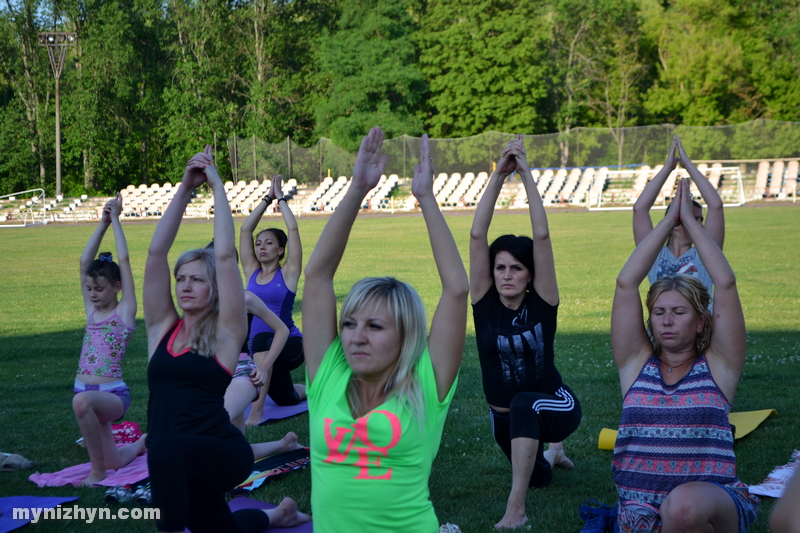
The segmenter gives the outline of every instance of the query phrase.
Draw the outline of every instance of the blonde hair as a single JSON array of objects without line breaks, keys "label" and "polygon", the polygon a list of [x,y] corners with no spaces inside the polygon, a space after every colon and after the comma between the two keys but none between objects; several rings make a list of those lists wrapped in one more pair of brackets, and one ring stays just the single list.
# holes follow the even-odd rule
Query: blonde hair
[{"label": "blonde hair", "polygon": [[181,266],[194,261],[201,261],[204,267],[205,275],[211,289],[208,302],[197,318],[189,338],[189,344],[192,350],[205,357],[212,357],[216,352],[216,331],[219,312],[219,304],[214,252],[213,248],[188,250],[180,255],[174,266],[174,274],[176,278]]},{"label": "blonde hair", "polygon": [[[341,332],[344,318],[364,307],[385,302],[391,315],[395,317],[395,324],[402,340],[398,360],[384,390],[387,399],[396,396],[418,421],[422,421],[424,410],[422,392],[417,380],[416,366],[422,355],[427,344],[426,318],[424,306],[419,296],[411,286],[392,277],[374,277],[363,279],[355,284],[345,299],[340,313],[339,326]],[[358,382],[354,373],[348,386],[347,397],[352,415],[356,418],[362,415],[363,407],[360,397]]]},{"label": "blonde hair", "polygon": [[[712,315],[709,310],[710,296],[705,286],[695,277],[683,274],[670,274],[662,277],[652,284],[648,292],[646,302],[649,314],[652,315],[652,311],[656,301],[663,292],[676,291],[688,300],[690,304],[698,315],[705,318],[703,328],[696,338],[695,345],[698,356],[702,355],[710,344],[713,329],[712,322]],[[656,355],[661,355],[662,347],[651,334],[651,338]],[[652,331],[650,315],[646,323],[648,331]]]}]

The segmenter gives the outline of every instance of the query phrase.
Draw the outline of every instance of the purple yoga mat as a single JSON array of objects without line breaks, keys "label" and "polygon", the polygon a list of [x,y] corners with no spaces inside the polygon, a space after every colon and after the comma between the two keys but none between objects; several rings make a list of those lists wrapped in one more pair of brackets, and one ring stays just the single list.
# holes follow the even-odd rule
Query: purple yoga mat
[{"label": "purple yoga mat", "polygon": [[[273,402],[271,398],[268,395],[265,400],[262,420],[262,424],[270,420],[284,419],[308,411],[308,405],[306,399],[293,406],[279,406]],[[246,407],[244,414],[245,420],[249,415],[252,404],[251,404]]]},{"label": "purple yoga mat", "polygon": [[[228,502],[230,510],[233,512],[244,509],[271,509],[277,507],[276,505],[269,503],[245,497],[238,497]],[[275,532],[308,533],[313,533],[313,521],[293,528],[275,528],[271,527],[266,530],[270,533]],[[187,528],[186,533],[191,533]]]},{"label": "purple yoga mat", "polygon": [[16,496],[12,497],[0,498],[0,529],[0,533],[6,533],[28,524],[32,520],[18,519],[13,519],[13,508],[25,508],[44,509],[54,508],[61,504],[72,501],[77,500],[79,497],[47,497],[25,496]]}]

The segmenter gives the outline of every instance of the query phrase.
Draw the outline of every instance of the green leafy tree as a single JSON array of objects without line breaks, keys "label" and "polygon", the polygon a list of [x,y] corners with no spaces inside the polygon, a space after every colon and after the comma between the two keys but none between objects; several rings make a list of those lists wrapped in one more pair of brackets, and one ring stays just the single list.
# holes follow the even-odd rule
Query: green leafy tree
[{"label": "green leafy tree", "polygon": [[25,157],[18,153],[9,154],[11,160],[0,165],[7,169],[10,179],[3,189],[13,193],[12,188],[45,187],[51,191],[55,189],[55,181],[47,181],[47,171],[52,168],[51,148],[54,134],[53,122],[52,93],[53,76],[45,50],[38,45],[38,33],[44,29],[47,22],[43,18],[47,13],[47,6],[39,0],[4,0],[0,10],[0,67],[2,71],[2,83],[6,96],[2,111],[2,122],[12,130],[10,139],[4,139],[3,143],[20,149],[24,146]]},{"label": "green leafy tree", "polygon": [[461,137],[479,134],[488,130],[531,133],[544,129],[547,121],[540,108],[547,95],[547,73],[544,65],[549,35],[540,3],[510,0],[431,0],[422,19],[422,26],[416,37],[420,45],[420,66],[430,89],[425,124],[431,135],[438,137]]},{"label": "green leafy tree", "polygon": [[650,113],[659,121],[691,125],[711,125],[742,121],[753,118],[753,112],[759,107],[757,92],[749,76],[750,59],[747,53],[748,43],[753,37],[747,31],[746,16],[732,0],[680,0],[648,18],[645,28],[657,46],[659,79],[648,93],[645,104]]},{"label": "green leafy tree", "polygon": [[320,60],[321,70],[330,83],[327,93],[318,104],[315,115],[317,134],[331,138],[337,144],[348,150],[356,150],[361,138],[370,127],[380,124],[389,138],[405,134],[418,135],[422,130],[422,122],[415,114],[424,89],[422,74],[416,64],[416,50],[412,35],[415,25],[409,12],[413,6],[410,0],[343,0],[341,16],[334,31],[328,32],[322,37]]},{"label": "green leafy tree", "polygon": [[148,161],[152,159],[148,147],[161,144],[150,138],[153,134],[147,124],[152,122],[150,105],[163,89],[163,75],[152,49],[158,50],[156,28],[151,22],[158,21],[152,10],[156,7],[151,0],[123,1],[104,1],[90,0],[67,5],[71,28],[78,33],[78,44],[75,51],[75,67],[65,91],[68,97],[63,100],[65,131],[64,159],[68,169],[67,180],[75,192],[97,190],[110,194],[141,177],[142,182],[149,182]]},{"label": "green leafy tree", "polygon": [[282,141],[288,136],[300,144],[313,143],[315,103],[327,88],[320,72],[319,58],[321,36],[325,30],[334,28],[338,13],[335,0],[272,1],[250,0],[248,7],[236,9],[238,50],[244,68],[235,74],[241,76],[247,98],[241,110],[244,130],[247,136],[255,135],[271,142]]},{"label": "green leafy tree", "polygon": [[174,66],[170,79],[163,92],[164,114],[158,125],[166,150],[166,172],[178,179],[189,157],[204,145],[213,143],[217,132],[231,132],[236,130],[238,110],[243,104],[241,78],[235,74],[241,57],[236,55],[235,41],[229,37],[235,33],[229,3],[224,0],[170,0],[167,11],[168,20],[171,24],[170,36],[165,47]]}]

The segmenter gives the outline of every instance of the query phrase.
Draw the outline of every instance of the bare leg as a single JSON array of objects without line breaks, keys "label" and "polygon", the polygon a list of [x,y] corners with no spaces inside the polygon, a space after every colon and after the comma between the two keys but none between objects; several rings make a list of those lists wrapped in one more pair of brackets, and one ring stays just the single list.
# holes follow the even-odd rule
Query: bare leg
[{"label": "bare leg", "polygon": [[522,437],[511,439],[512,487],[508,499],[505,515],[494,527],[498,529],[509,529],[519,527],[528,522],[526,514],[526,500],[529,482],[534,468],[539,444],[538,440]]},{"label": "bare leg", "polygon": [[672,490],[662,503],[660,509],[663,533],[734,533],[738,531],[738,513],[732,498],[725,490],[718,486],[705,482],[691,482],[679,486]]},{"label": "bare leg", "polygon": [[773,509],[770,518],[770,530],[774,533],[800,533],[800,469],[796,468],[792,479],[789,482],[783,495]]},{"label": "bare leg", "polygon": [[111,422],[122,417],[124,413],[124,408],[121,400],[113,394],[101,391],[85,391],[73,396],[73,409],[90,458],[91,470],[89,476],[80,483],[87,486],[94,484],[106,478],[106,470],[116,470],[128,464],[136,457],[144,452],[144,438],[140,439],[135,443],[120,448],[116,447],[111,426]]},{"label": "bare leg", "polygon": [[257,390],[250,379],[235,379],[229,384],[224,397],[224,405],[229,414],[232,423],[236,427],[244,434],[245,429],[245,421],[243,415],[247,405],[252,402]]},{"label": "bare leg", "polygon": [[264,511],[270,519],[270,528],[278,527],[285,528],[295,527],[311,521],[311,517],[304,513],[298,512],[296,503],[290,498],[284,498],[278,506],[274,509]]},{"label": "bare leg", "polygon": [[289,451],[304,447],[298,444],[298,436],[293,432],[288,432],[282,440],[253,444],[250,445],[254,455],[254,460],[258,460],[273,454]]},{"label": "bare leg", "polygon": [[264,405],[267,394],[268,384],[260,388],[259,395],[257,399],[252,403],[251,410],[245,424],[247,426],[256,426],[262,423],[263,419],[263,413]]},{"label": "bare leg", "polygon": [[545,459],[550,463],[551,467],[573,468],[574,464],[565,454],[563,442],[559,442],[557,443],[550,443],[548,450],[544,452]]}]

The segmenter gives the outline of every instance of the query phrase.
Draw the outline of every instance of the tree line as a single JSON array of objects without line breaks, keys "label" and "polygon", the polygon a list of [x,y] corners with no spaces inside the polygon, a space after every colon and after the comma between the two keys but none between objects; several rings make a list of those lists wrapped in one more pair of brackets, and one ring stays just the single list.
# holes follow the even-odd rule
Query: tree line
[{"label": "tree line", "polygon": [[[603,127],[620,137],[625,127],[667,123],[691,126],[735,124],[758,118],[797,121],[800,116],[800,5],[794,0],[73,0],[0,0],[0,194],[41,186],[52,193],[55,186],[55,122],[54,79],[46,49],[37,43],[40,31],[76,32],[77,44],[68,49],[60,81],[63,187],[67,194],[108,193],[126,185],[177,180],[188,157],[204,144],[239,136],[276,142],[287,139],[308,147],[324,136],[345,150],[355,150],[360,138],[372,125],[380,124],[389,137],[426,133],[437,138],[467,137],[488,131],[568,134],[577,127]],[[567,140],[558,147],[562,163],[570,158]],[[222,173],[231,171],[220,157]]]}]

